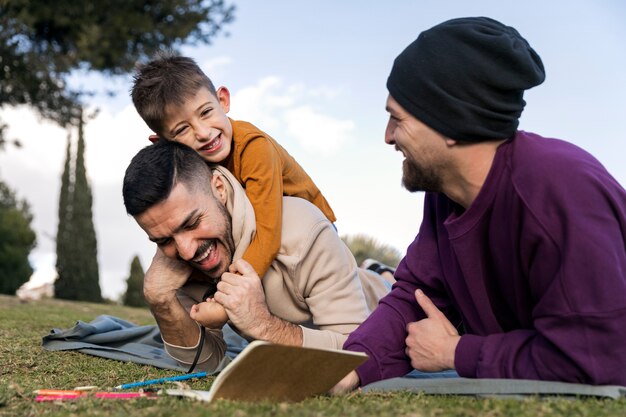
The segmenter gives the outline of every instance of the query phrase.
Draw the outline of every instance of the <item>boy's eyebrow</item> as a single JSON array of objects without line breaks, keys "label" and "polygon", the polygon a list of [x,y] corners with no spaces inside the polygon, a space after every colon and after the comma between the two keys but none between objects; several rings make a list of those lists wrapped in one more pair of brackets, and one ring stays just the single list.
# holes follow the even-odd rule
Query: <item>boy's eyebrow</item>
[{"label": "boy's eyebrow", "polygon": [[202,108],[208,104],[212,104],[211,99],[209,99],[209,100],[199,105],[196,109],[196,111],[198,111],[202,109]]},{"label": "boy's eyebrow", "polygon": [[[181,223],[173,232],[173,235],[177,234],[183,229],[190,223],[192,218],[196,217],[199,209],[195,209],[189,214],[187,216]],[[149,236],[149,240],[153,242],[157,243],[157,241],[169,238],[170,237],[155,237]]]}]

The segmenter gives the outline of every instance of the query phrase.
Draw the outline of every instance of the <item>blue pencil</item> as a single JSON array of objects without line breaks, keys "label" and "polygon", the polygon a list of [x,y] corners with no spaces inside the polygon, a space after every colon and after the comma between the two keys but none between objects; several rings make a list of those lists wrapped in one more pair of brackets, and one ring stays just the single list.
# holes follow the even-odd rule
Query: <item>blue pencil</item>
[{"label": "blue pencil", "polygon": [[187,380],[188,379],[206,377],[208,372],[200,372],[198,373],[187,374],[181,375],[161,378],[157,379],[123,384],[115,387],[115,389],[124,389],[133,388],[150,385],[164,383],[164,382],[175,381]]}]

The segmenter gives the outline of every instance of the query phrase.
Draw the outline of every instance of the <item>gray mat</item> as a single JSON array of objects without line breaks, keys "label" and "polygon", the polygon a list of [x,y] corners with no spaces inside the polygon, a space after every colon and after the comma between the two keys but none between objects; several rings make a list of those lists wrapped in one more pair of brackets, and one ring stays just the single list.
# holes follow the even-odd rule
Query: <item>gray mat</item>
[{"label": "gray mat", "polygon": [[543,396],[570,396],[574,397],[583,396],[602,397],[615,399],[626,396],[626,387],[609,385],[599,386],[571,383],[529,380],[449,378],[434,379],[392,378],[370,384],[362,388],[362,392],[410,391],[438,395],[469,395],[493,397],[521,398],[532,395]]}]

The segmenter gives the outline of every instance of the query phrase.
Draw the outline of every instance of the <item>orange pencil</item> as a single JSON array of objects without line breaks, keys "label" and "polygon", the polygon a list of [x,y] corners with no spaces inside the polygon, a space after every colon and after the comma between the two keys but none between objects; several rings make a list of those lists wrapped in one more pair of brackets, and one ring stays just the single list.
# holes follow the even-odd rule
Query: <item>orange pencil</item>
[{"label": "orange pencil", "polygon": [[47,389],[41,389],[33,391],[35,394],[45,396],[72,396],[70,395],[79,396],[85,393],[83,391],[73,390],[67,390]]}]

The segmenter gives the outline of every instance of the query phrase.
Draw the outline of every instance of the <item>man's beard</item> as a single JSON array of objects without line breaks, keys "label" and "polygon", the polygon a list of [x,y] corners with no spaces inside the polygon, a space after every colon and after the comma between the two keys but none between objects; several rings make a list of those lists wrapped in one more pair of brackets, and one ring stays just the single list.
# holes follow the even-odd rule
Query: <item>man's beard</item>
[{"label": "man's beard", "polygon": [[[215,241],[215,246],[214,250],[218,250],[218,246],[221,242],[226,250],[226,259],[222,259],[218,265],[208,271],[199,269],[201,272],[215,281],[219,280],[224,272],[226,272],[231,264],[235,250],[235,244],[232,235],[232,219],[225,207],[219,200],[215,199],[216,204],[220,211],[221,216],[224,220],[224,230],[221,236],[217,238],[209,240],[205,240],[198,248],[194,257],[196,258],[202,255],[209,247],[212,243],[212,241]],[[226,261],[224,266],[224,260]],[[192,266],[194,266],[192,261]]]},{"label": "man's beard", "polygon": [[427,168],[419,165],[407,157],[403,163],[403,170],[402,185],[410,192],[426,191],[429,192],[440,192],[442,189],[440,177],[433,168]]}]

